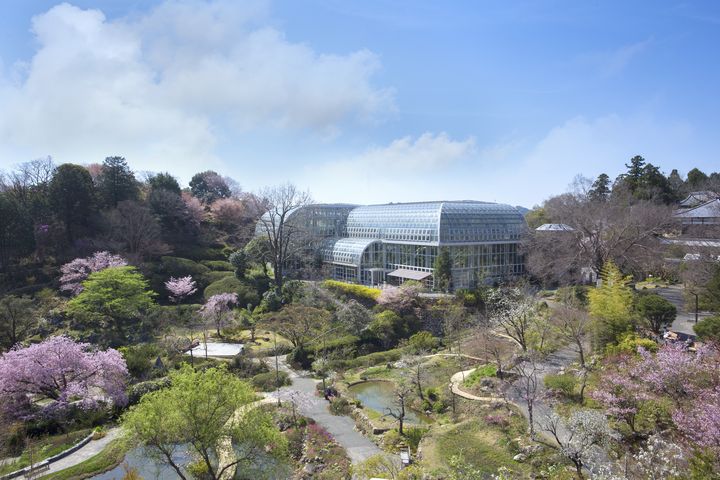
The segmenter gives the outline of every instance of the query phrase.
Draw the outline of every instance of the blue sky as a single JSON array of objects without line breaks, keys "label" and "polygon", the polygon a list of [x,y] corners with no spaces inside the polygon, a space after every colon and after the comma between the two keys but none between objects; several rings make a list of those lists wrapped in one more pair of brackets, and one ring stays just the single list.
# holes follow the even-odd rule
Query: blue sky
[{"label": "blue sky", "polygon": [[64,4],[42,0],[5,2],[0,20],[0,168],[49,154],[59,162],[94,163],[109,155],[124,155],[136,171],[170,170],[186,182],[196,171],[211,168],[237,179],[247,191],[288,180],[310,190],[316,200],[367,203],[432,199],[478,199],[530,206],[565,190],[575,175],[619,174],[628,158],[639,153],[668,172],[673,168],[719,170],[720,2],[622,1],[532,1],[482,2],[286,0],[266,1],[78,1]]}]

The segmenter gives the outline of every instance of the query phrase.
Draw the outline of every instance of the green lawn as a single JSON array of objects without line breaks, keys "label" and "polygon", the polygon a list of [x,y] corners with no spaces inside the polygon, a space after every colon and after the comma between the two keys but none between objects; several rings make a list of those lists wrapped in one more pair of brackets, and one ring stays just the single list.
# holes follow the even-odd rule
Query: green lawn
[{"label": "green lawn", "polygon": [[0,467],[0,475],[2,475],[21,469],[30,465],[32,456],[33,464],[60,453],[71,447],[91,433],[91,429],[84,429],[64,434],[43,437],[31,440],[29,447],[24,451],[17,462]]},{"label": "green lawn", "polygon": [[112,441],[97,455],[81,463],[67,469],[41,477],[44,480],[82,480],[112,469],[123,461],[126,453],[130,448],[129,442],[123,438],[119,438]]}]

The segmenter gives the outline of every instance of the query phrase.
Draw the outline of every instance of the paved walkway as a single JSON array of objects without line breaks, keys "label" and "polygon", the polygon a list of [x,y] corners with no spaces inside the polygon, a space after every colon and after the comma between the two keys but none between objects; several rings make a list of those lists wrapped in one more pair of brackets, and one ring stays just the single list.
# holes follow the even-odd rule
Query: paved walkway
[{"label": "paved walkway", "polygon": [[458,372],[452,375],[450,380],[452,393],[466,399],[478,401],[490,402],[494,401],[503,400],[501,397],[489,396],[480,397],[465,391],[460,388],[465,378],[471,374],[476,369],[474,368],[464,371]]},{"label": "paved walkway", "polygon": [[[314,420],[331,434],[334,438],[346,451],[353,464],[357,464],[362,462],[375,454],[382,453],[381,449],[365,436],[356,430],[354,421],[350,417],[332,415],[328,409],[328,402],[323,398],[316,395],[316,386],[319,381],[314,379],[302,376],[288,367],[285,361],[285,357],[280,357],[280,369],[288,373],[292,381],[292,386],[280,388],[280,399],[288,402],[293,401],[301,414]],[[269,397],[277,399],[277,393],[268,393]]]},{"label": "paved walkway", "polygon": [[98,454],[113,440],[120,437],[122,430],[119,426],[107,431],[106,435],[102,438],[98,440],[92,440],[75,452],[64,458],[50,464],[50,469],[43,472],[43,476],[66,469],[81,463]]},{"label": "paved walkway", "polygon": [[[675,305],[677,309],[677,316],[671,327],[671,330],[688,334],[695,335],[693,328],[695,324],[695,315],[694,308],[687,309],[685,303],[684,294],[683,296],[684,287],[680,285],[672,285],[667,287],[658,288],[648,291],[652,293],[656,293],[669,301]],[[713,314],[710,312],[706,312],[700,311],[698,314],[699,321]]]}]

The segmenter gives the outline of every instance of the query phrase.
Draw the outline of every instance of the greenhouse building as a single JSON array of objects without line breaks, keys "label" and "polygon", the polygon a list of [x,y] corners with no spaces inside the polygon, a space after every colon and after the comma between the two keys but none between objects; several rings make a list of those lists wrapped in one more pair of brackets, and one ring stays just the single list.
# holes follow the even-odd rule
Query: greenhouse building
[{"label": "greenhouse building", "polygon": [[[421,281],[432,287],[435,261],[441,251],[447,249],[451,262],[452,289],[469,288],[483,282],[489,283],[515,278],[524,274],[524,261],[518,247],[527,228],[523,215],[514,207],[508,205],[474,201],[439,201],[362,206],[332,205],[314,205],[302,208],[304,214],[295,216],[316,236],[321,236],[325,239],[318,243],[321,257],[330,277],[339,280],[367,285],[399,284],[408,280]],[[321,219],[331,219],[336,228],[330,228],[318,233],[316,216]]]}]

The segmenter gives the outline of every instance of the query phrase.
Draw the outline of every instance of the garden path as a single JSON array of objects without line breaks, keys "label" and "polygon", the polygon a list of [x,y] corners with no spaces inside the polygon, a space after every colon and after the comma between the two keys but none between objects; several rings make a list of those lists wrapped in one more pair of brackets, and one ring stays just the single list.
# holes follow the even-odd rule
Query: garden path
[{"label": "garden path", "polygon": [[96,440],[92,440],[81,448],[64,458],[50,464],[50,468],[43,473],[43,475],[48,475],[74,466],[85,461],[98,454],[112,441],[121,436],[122,432],[122,427],[115,427],[108,430],[103,438]]}]

